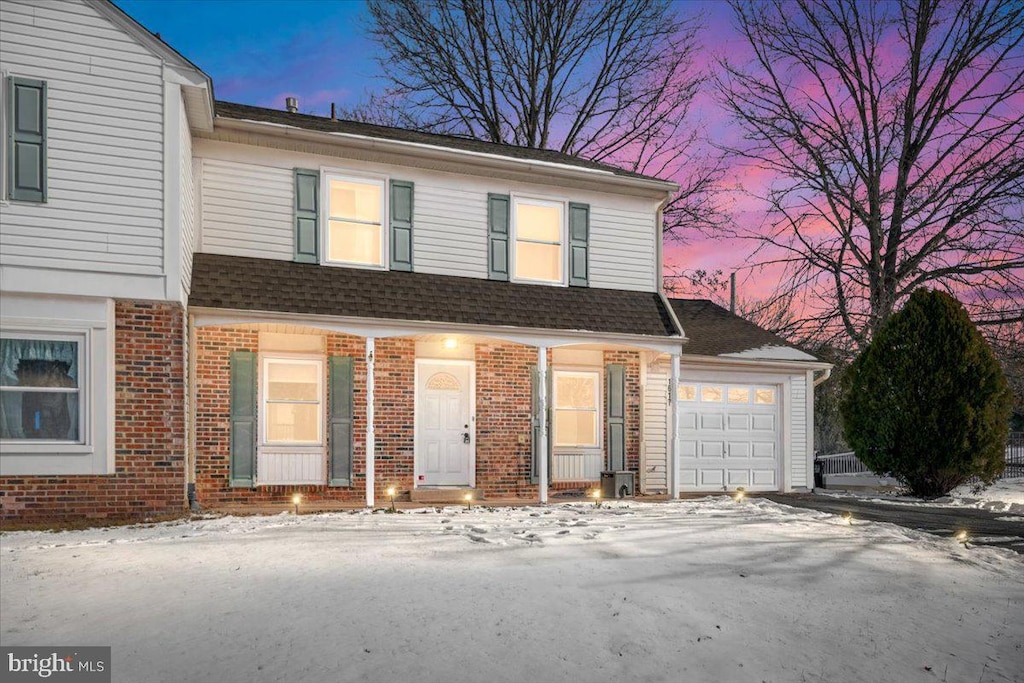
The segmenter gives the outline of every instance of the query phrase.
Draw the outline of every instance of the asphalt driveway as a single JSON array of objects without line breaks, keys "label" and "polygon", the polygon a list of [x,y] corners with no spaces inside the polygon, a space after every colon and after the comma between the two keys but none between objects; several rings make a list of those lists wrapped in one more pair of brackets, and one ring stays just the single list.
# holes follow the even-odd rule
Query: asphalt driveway
[{"label": "asphalt driveway", "polygon": [[961,530],[967,530],[974,544],[1004,547],[1024,555],[1024,522],[1019,514],[976,509],[902,504],[895,501],[891,503],[870,501],[813,494],[763,494],[764,498],[783,504],[838,514],[849,512],[857,519],[889,523],[942,536],[951,536]]}]

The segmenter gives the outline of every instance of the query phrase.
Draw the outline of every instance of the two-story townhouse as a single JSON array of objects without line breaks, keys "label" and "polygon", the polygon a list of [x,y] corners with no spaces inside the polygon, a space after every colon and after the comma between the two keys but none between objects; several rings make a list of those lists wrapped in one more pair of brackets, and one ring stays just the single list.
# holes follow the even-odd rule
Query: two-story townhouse
[{"label": "two-story townhouse", "polygon": [[[162,98],[149,117],[160,141],[149,173],[109,170],[143,165],[147,136],[125,110],[136,95],[91,99],[109,108],[103,131],[139,148],[98,158],[75,206],[56,217],[39,214],[41,202],[10,201],[4,210],[37,216],[35,225],[65,260],[87,240],[101,240],[104,264],[49,273],[49,261],[31,261],[6,246],[33,242],[3,226],[3,297],[24,303],[19,315],[4,314],[4,395],[3,516],[119,514],[181,510],[186,483],[200,505],[213,508],[290,506],[295,494],[314,507],[351,503],[373,505],[388,497],[428,501],[461,498],[548,500],[549,490],[592,487],[603,471],[628,472],[643,493],[810,487],[813,376],[829,367],[707,301],[668,300],[662,291],[661,211],[676,185],[567,155],[300,114],[213,101],[209,79],[118,11],[101,0],[75,0],[64,10],[93,22],[63,38],[92,70],[98,35],[118,34],[127,51],[151,56]],[[56,30],[66,21],[32,6],[2,0],[18,10],[25,39],[1,55],[52,91],[61,77],[46,53],[31,50],[41,29]],[[55,145],[82,146],[90,129],[70,127],[62,138],[47,134],[59,120],[52,105],[39,117],[46,141],[46,204],[64,201],[72,181],[56,171],[69,165]],[[68,425],[113,419],[102,469],[52,472],[46,468],[77,448],[96,448]],[[140,246],[129,240],[145,217],[153,220],[160,248],[151,276],[163,279],[160,291],[123,279]],[[41,335],[73,300],[99,299],[110,313],[98,332]],[[79,410],[86,375],[109,405]],[[21,380],[21,366],[61,368],[61,379]],[[107,346],[88,369],[69,352],[98,354],[94,333]],[[68,407],[37,409],[41,395]],[[25,427],[34,421],[49,430],[46,440]],[[40,293],[21,283],[33,280],[51,285]],[[111,217],[101,231],[92,213]],[[19,454],[44,442],[50,451]],[[97,278],[109,282],[107,289],[89,289]]]}]

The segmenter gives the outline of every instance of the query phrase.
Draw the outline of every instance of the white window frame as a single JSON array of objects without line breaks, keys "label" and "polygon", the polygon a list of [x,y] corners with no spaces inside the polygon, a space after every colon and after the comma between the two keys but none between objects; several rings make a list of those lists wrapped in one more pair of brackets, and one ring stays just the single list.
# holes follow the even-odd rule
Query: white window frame
[{"label": "white window frame", "polygon": [[[299,354],[274,353],[261,356],[258,405],[259,427],[259,447],[285,451],[295,449],[305,450],[312,449],[323,449],[325,444],[326,405],[324,379],[324,361],[323,357]],[[283,442],[269,441],[267,437],[267,426],[268,406],[271,402],[269,398],[269,366],[272,362],[297,365],[313,365],[317,366],[318,397],[316,403],[319,407],[318,416],[318,442]],[[314,404],[312,401],[288,401],[276,400],[272,403]]]},{"label": "white window frame", "polygon": [[[552,411],[552,450],[559,452],[577,452],[583,450],[598,451],[603,449],[603,396],[604,392],[603,371],[597,368],[569,367],[553,367],[551,407]],[[555,415],[559,410],[577,412],[586,412],[582,409],[558,408],[557,395],[558,384],[557,379],[558,375],[579,376],[593,376],[595,380],[595,391],[596,399],[594,411],[596,416],[595,423],[595,444],[581,444],[569,445],[557,443],[556,422]]]},{"label": "white window frame", "polygon": [[[89,360],[92,356],[90,346],[90,332],[57,330],[21,330],[3,331],[2,338],[41,341],[68,341],[77,343],[78,367],[79,374],[77,392],[79,396],[78,416],[79,424],[79,437],[78,441],[39,439],[0,439],[0,447],[27,454],[80,454],[93,452],[91,428],[91,400],[92,394]],[[34,387],[17,388],[0,386],[0,392],[47,392],[72,393],[65,390]]]},{"label": "white window frame", "polygon": [[[510,220],[511,225],[510,234],[510,277],[513,282],[554,286],[568,286],[568,255],[567,244],[568,240],[567,217],[567,202],[562,200],[555,200],[529,196],[523,196],[513,195]],[[557,244],[560,248],[560,280],[541,280],[517,277],[517,271],[518,215],[518,206],[521,204],[559,208],[560,217],[560,227],[559,231],[560,239],[559,243],[527,239],[522,241],[537,244]]]},{"label": "white window frame", "polygon": [[[321,264],[378,270],[389,270],[390,254],[389,177],[372,174],[360,174],[334,169],[321,168],[321,221],[320,230],[322,249]],[[330,201],[330,187],[333,180],[379,185],[381,200],[380,214],[381,264],[377,265],[350,261],[334,260],[330,259],[330,223],[332,219]],[[335,216],[336,220],[372,225],[373,223]]]}]

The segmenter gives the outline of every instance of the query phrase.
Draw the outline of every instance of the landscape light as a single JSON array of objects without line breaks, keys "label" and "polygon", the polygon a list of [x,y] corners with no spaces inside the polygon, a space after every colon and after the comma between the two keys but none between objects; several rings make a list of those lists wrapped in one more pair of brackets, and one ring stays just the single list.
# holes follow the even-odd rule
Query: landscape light
[{"label": "landscape light", "polygon": [[471,509],[471,505],[473,497],[471,493],[467,493],[464,495],[464,499],[466,502],[467,509]]},{"label": "landscape light", "polygon": [[746,495],[745,489],[742,487],[738,487],[734,495],[734,499],[738,502],[742,502]]},{"label": "landscape light", "polygon": [[956,541],[962,544],[966,547],[968,547],[969,540],[970,540],[968,532],[965,530],[959,530],[954,537]]},{"label": "landscape light", "polygon": [[389,496],[391,505],[390,506],[390,510],[394,513],[396,510],[394,502],[394,498],[396,491],[395,487],[392,486],[387,489],[387,495]]},{"label": "landscape light", "polygon": [[601,489],[594,489],[591,493],[591,497],[593,497],[595,501],[595,506],[600,508],[601,504]]},{"label": "landscape light", "polygon": [[852,525],[852,513],[848,511],[844,511],[841,516],[844,522],[848,525]]},{"label": "landscape light", "polygon": [[292,497],[292,502],[294,506],[295,511],[295,515],[299,515],[299,506],[301,502],[302,497],[300,493],[295,493]]}]

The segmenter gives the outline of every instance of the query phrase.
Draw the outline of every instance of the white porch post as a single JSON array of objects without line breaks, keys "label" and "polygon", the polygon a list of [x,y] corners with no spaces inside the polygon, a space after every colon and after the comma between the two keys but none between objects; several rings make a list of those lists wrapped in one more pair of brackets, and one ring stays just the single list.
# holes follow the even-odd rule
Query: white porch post
[{"label": "white porch post", "polygon": [[375,337],[366,337],[366,506],[370,508],[374,507],[374,491],[375,483],[374,468],[375,448],[374,413],[374,359]]},{"label": "white porch post", "polygon": [[666,474],[668,480],[670,497],[674,499],[679,498],[679,465],[678,442],[678,390],[680,375],[680,354],[671,354],[671,377],[669,391],[669,400],[670,404],[668,413],[670,421],[669,430],[670,440],[668,452],[669,460]]},{"label": "white porch post", "polygon": [[540,418],[539,441],[537,455],[538,459],[539,499],[541,503],[548,503],[548,442],[549,436],[548,432],[547,407],[547,346],[538,346],[538,409]]}]

